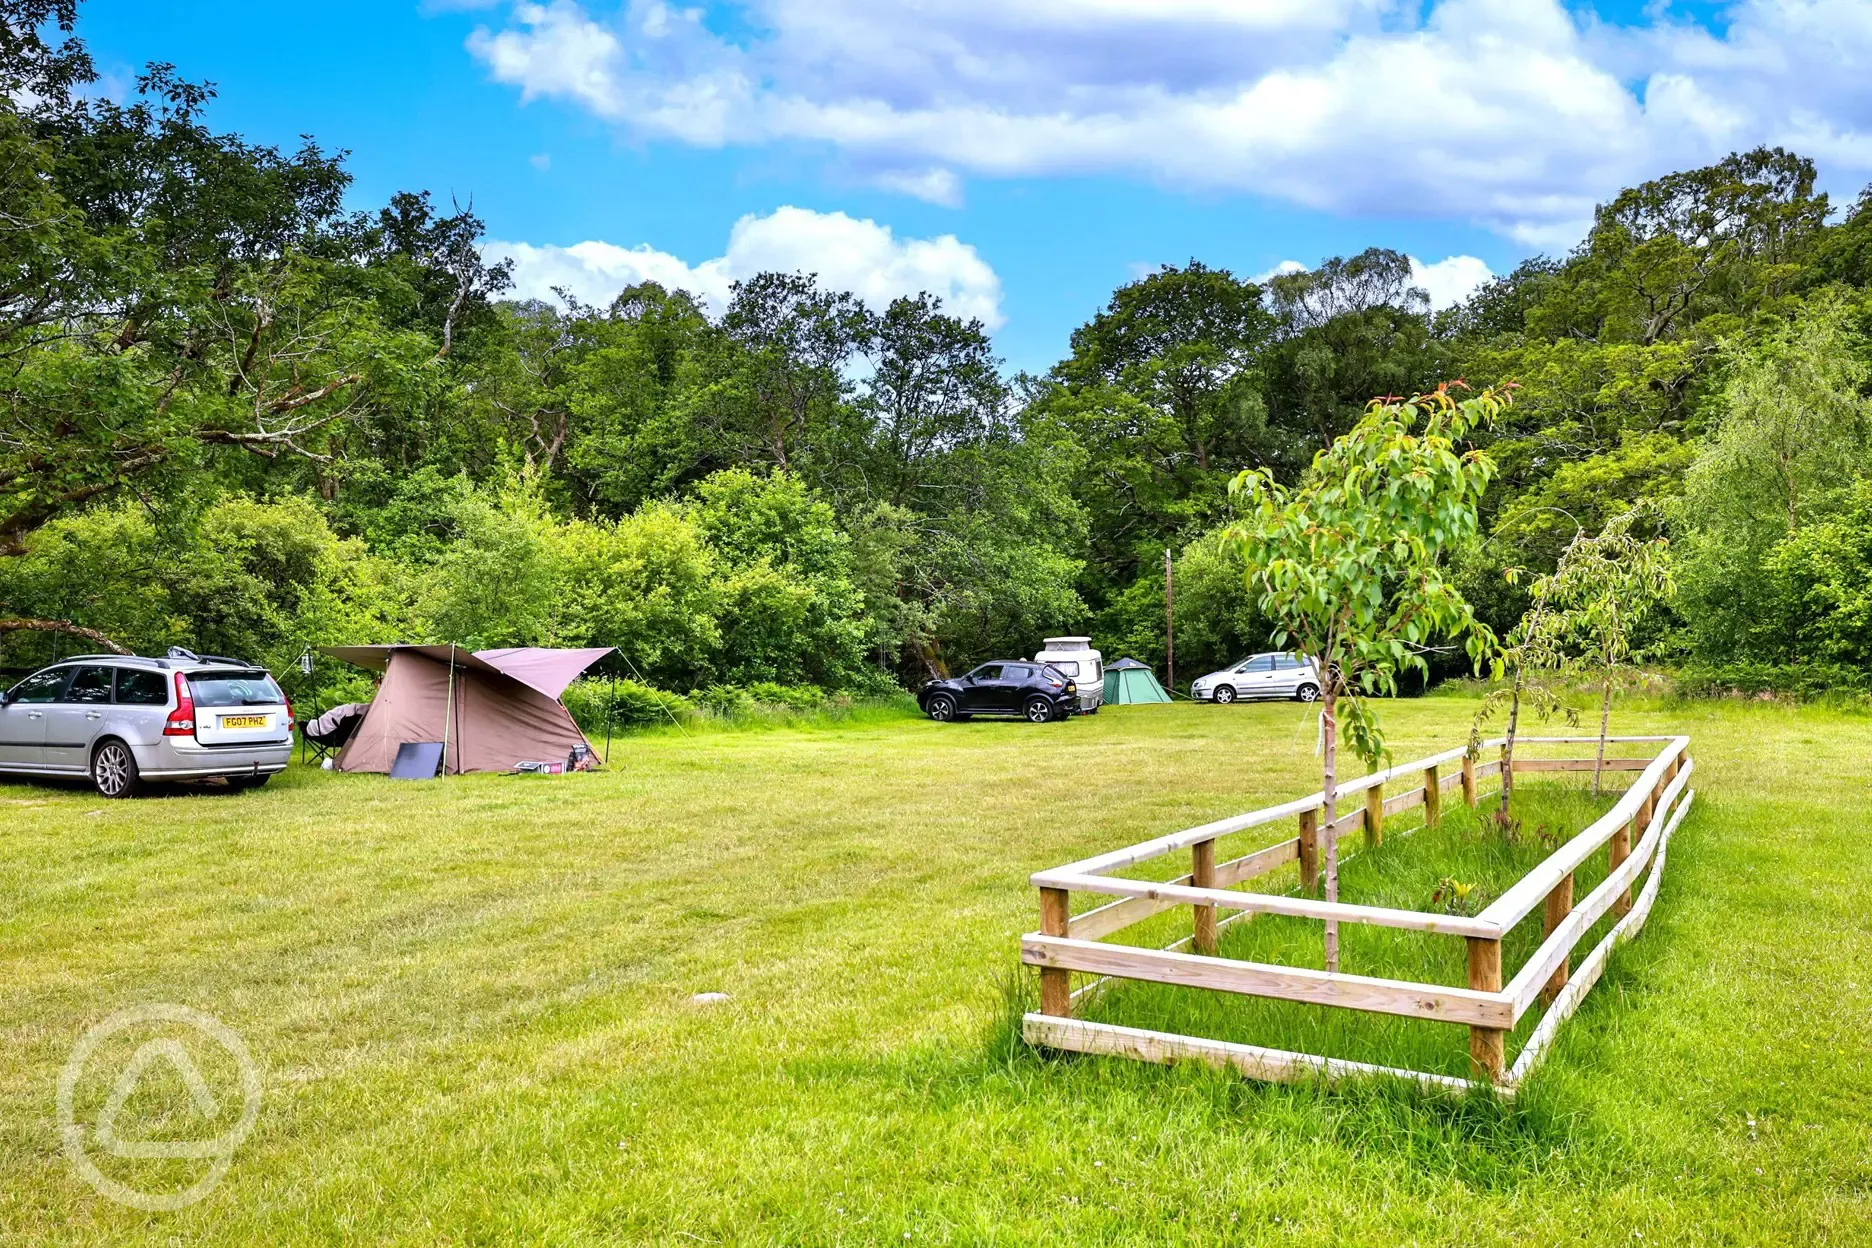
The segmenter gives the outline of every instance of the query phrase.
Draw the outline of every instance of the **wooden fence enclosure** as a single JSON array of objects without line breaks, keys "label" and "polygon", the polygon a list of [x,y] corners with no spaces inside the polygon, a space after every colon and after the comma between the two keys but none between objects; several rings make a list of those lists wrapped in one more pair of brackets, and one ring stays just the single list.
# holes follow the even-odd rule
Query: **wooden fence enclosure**
[{"label": "wooden fence enclosure", "polygon": [[[1316,889],[1322,840],[1322,794],[1181,831],[1033,875],[1041,900],[1042,929],[1022,938],[1022,961],[1040,969],[1041,1009],[1024,1017],[1024,1037],[1035,1046],[1161,1062],[1197,1060],[1272,1081],[1385,1073],[1458,1090],[1480,1084],[1511,1093],[1539,1063],[1561,1026],[1600,975],[1613,948],[1639,931],[1659,891],[1667,844],[1691,805],[1689,737],[1609,737],[1616,745],[1657,747],[1649,758],[1606,758],[1605,770],[1640,774],[1609,811],[1565,843],[1474,917],[1328,902],[1303,896],[1238,891],[1231,887],[1296,861],[1305,894]],[[1111,978],[1139,980],[1446,1022],[1468,1028],[1472,1078],[1467,1079],[1073,1018],[1075,1000]],[[1456,987],[1221,958],[1215,955],[1220,924],[1259,913],[1382,926],[1440,935],[1467,942],[1467,986]],[[1336,792],[1350,811],[1334,821],[1338,835],[1362,828],[1369,844],[1381,843],[1386,818],[1421,805],[1427,825],[1438,821],[1446,789],[1474,807],[1480,783],[1501,775],[1502,758],[1481,762],[1463,747],[1346,782]],[[1181,905],[1192,909],[1190,952],[1102,943],[1102,938]],[[1524,747],[1596,745],[1598,737],[1517,737],[1513,772],[1592,771],[1595,759],[1526,757]],[[1543,911],[1543,939],[1535,952],[1504,981],[1502,938],[1538,907]],[[1228,861],[1215,861],[1219,837],[1278,823],[1291,825],[1286,839]],[[1165,883],[1118,878],[1109,873],[1183,850],[1190,853],[1191,873]],[[1504,1037],[1538,1000],[1549,1007],[1512,1067],[1505,1068]],[[1602,849],[1609,855],[1609,875],[1583,899],[1574,899],[1574,872]],[[1611,931],[1576,964],[1572,955],[1585,934],[1607,913],[1618,918]],[[1075,891],[1116,899],[1075,916],[1070,904]],[[1102,977],[1074,994],[1070,977],[1075,971]],[[1414,786],[1387,796],[1386,786],[1401,782]],[[1483,751],[1500,751],[1504,740],[1484,742]],[[1653,868],[1634,898],[1634,886],[1648,866]]]}]

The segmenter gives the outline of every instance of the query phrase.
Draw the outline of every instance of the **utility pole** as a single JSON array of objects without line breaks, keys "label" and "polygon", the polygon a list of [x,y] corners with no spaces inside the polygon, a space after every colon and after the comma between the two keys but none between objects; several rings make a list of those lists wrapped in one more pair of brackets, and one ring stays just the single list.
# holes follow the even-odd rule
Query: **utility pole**
[{"label": "utility pole", "polygon": [[1166,602],[1166,645],[1168,684],[1173,697],[1176,689],[1174,659],[1174,620],[1173,603],[1174,597],[1172,553],[1167,547],[1164,552],[1164,567]]}]

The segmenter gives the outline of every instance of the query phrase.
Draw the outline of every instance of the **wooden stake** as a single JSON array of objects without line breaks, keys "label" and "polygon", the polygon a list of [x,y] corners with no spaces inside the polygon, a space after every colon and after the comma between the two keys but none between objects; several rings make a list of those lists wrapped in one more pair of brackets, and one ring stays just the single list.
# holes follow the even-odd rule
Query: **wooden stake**
[{"label": "wooden stake", "polygon": [[1319,845],[1318,841],[1319,813],[1317,809],[1300,812],[1299,817],[1299,870],[1303,894],[1311,897],[1317,892],[1319,881]]},{"label": "wooden stake", "polygon": [[1471,808],[1475,807],[1477,800],[1477,791],[1475,762],[1472,757],[1465,755],[1461,761],[1463,801]]},{"label": "wooden stake", "polygon": [[1440,821],[1440,784],[1437,766],[1431,766],[1424,771],[1424,802],[1426,827],[1436,827]]},{"label": "wooden stake", "polygon": [[[1468,987],[1475,990],[1494,993],[1502,990],[1501,944],[1499,940],[1469,937],[1468,942],[1468,960],[1467,971]],[[1505,1030],[1473,1025],[1470,1029],[1470,1054],[1477,1074],[1492,1083],[1500,1081],[1505,1062]]]},{"label": "wooden stake", "polygon": [[1169,690],[1174,698],[1176,689],[1174,655],[1174,621],[1173,604],[1174,598],[1172,553],[1167,547],[1164,552],[1166,612],[1166,649]]},{"label": "wooden stake", "polygon": [[[1070,970],[1047,967],[1040,970],[1041,990],[1041,1013],[1059,1017],[1070,1017],[1071,1011]],[[1067,936],[1070,916],[1070,895],[1066,890],[1042,888],[1041,893],[1042,931],[1049,936]]]},{"label": "wooden stake", "polygon": [[1366,790],[1365,837],[1367,847],[1376,847],[1383,843],[1384,802],[1383,785],[1375,785]]},{"label": "wooden stake", "polygon": [[[1543,938],[1551,936],[1572,910],[1574,877],[1569,872],[1545,899],[1543,919]],[[1563,959],[1540,993],[1542,1004],[1550,1004],[1567,982],[1569,974],[1569,959]]]}]

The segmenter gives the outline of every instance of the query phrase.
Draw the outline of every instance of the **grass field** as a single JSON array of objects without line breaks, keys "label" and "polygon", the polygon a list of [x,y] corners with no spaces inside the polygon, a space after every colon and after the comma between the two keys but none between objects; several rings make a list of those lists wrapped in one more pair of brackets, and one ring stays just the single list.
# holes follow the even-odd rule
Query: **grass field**
[{"label": "grass field", "polygon": [[[907,718],[761,731],[641,735],[614,746],[614,774],[563,778],[472,777],[422,786],[296,770],[262,792],[105,803],[78,789],[0,785],[0,1242],[25,1244],[1194,1243],[1863,1244],[1872,1238],[1872,922],[1872,717],[1737,703],[1620,712],[1615,731],[1689,731],[1698,762],[1696,810],[1675,839],[1659,908],[1574,1018],[1539,1077],[1515,1103],[1430,1096],[1392,1084],[1275,1088],[1205,1071],[1034,1055],[1016,1042],[1018,934],[1037,925],[1030,871],[1316,788],[1312,726],[1297,706],[1122,708],[1062,725],[935,725]],[[213,1194],[175,1213],[141,1213],[98,1197],[60,1152],[54,1087],[78,1037],[114,1010],[161,1001],[207,1010],[243,1037],[263,1071],[262,1113]],[[1438,697],[1383,708],[1399,759],[1460,741],[1474,703]],[[205,1163],[123,1161],[113,1175],[182,1187]],[[152,1078],[147,1112],[181,1115],[182,1093]],[[1258,920],[1231,930],[1231,950],[1277,937]]]}]

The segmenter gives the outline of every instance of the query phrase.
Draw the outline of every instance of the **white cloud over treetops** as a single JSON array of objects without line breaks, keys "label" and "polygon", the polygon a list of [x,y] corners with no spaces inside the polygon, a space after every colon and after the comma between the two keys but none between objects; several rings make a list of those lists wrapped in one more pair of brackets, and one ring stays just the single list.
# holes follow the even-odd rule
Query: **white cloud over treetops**
[{"label": "white cloud over treetops", "polygon": [[582,302],[605,305],[627,286],[646,281],[688,291],[718,313],[729,301],[731,284],[765,271],[816,273],[827,288],[850,291],[880,311],[894,298],[927,292],[940,296],[949,314],[981,320],[990,330],[1003,325],[1001,279],[975,249],[949,234],[931,238],[898,238],[888,226],[840,213],[820,213],[787,205],[765,216],[745,215],[732,228],[724,254],[693,264],[644,244],[628,248],[601,240],[562,246],[489,240],[482,250],[489,259],[512,258],[518,298],[553,299],[555,288],[562,288]]},{"label": "white cloud over treetops", "polygon": [[1427,264],[1415,257],[1411,257],[1412,284],[1427,293],[1432,310],[1439,310],[1459,303],[1494,276],[1488,266],[1476,256],[1458,255]]},{"label": "white cloud over treetops", "polygon": [[[1409,256],[1412,284],[1424,292],[1433,311],[1452,306],[1462,301],[1495,276],[1485,262],[1475,256],[1458,255],[1428,264],[1414,256]],[[1309,266],[1295,259],[1284,259],[1268,270],[1254,276],[1252,280],[1264,284],[1276,277],[1307,271]]]},{"label": "white cloud over treetops", "polygon": [[[1004,325],[1001,279],[975,249],[952,235],[923,239],[898,237],[889,227],[871,220],[786,206],[764,216],[748,215],[735,222],[722,255],[692,263],[644,243],[628,247],[594,239],[563,246],[489,240],[482,249],[489,260],[512,259],[516,297],[552,301],[562,289],[583,303],[605,306],[625,287],[648,281],[689,292],[717,315],[727,306],[733,283],[766,271],[817,274],[826,288],[850,291],[879,311],[895,298],[927,292],[940,296],[949,314],[980,320],[992,331]],[[1479,258],[1460,254],[1430,264],[1411,257],[1413,282],[1428,294],[1432,308],[1440,309],[1460,301],[1494,275]],[[1285,260],[1255,281],[1307,268],[1297,260]],[[1134,265],[1134,277],[1148,276],[1157,265]]]},{"label": "white cloud over treetops", "polygon": [[1764,142],[1796,147],[1842,175],[1872,173],[1872,7],[1863,0],[1736,0],[1721,34],[1665,16],[1644,27],[1615,27],[1571,13],[1560,0],[991,0],[746,0],[726,7],[727,21],[661,0],[630,0],[616,16],[595,16],[576,0],[515,4],[500,28],[478,28],[467,46],[495,80],[518,87],[523,99],[562,98],[643,136],[706,146],[800,143],[822,147],[875,183],[940,203],[959,202],[963,178],[1105,173],[1200,189],[1247,191],[1339,213],[1460,217],[1535,246],[1572,242],[1596,201],[1625,184]]}]

